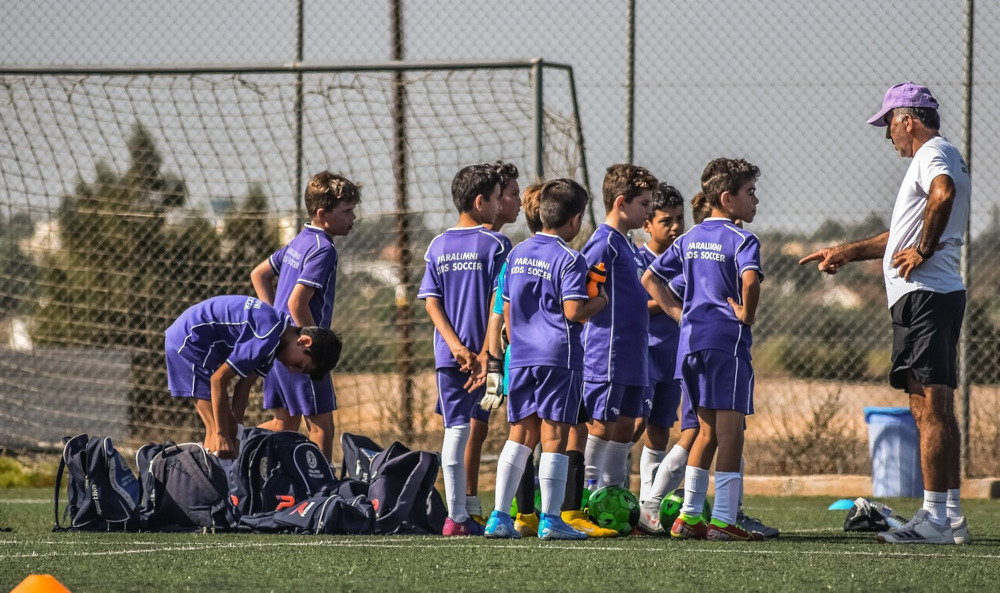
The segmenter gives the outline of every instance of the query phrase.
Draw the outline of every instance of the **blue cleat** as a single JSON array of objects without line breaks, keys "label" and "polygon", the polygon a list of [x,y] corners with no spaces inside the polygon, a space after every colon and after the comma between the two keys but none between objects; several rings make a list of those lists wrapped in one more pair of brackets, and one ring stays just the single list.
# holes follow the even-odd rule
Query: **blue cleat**
[{"label": "blue cleat", "polygon": [[539,522],[538,534],[539,538],[549,540],[583,540],[588,538],[587,534],[574,528],[569,525],[557,514],[553,515],[542,513]]},{"label": "blue cleat", "polygon": [[521,535],[515,528],[511,515],[494,510],[490,516],[485,528],[484,536],[488,538],[507,539],[520,539]]}]

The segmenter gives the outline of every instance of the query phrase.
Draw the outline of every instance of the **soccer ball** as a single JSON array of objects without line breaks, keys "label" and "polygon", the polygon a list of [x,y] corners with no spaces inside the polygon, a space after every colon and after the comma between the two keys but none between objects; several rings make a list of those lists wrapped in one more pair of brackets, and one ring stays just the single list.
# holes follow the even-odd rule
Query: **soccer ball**
[{"label": "soccer ball", "polygon": [[[661,502],[659,515],[660,523],[668,531],[678,517],[684,502],[684,493],[683,488],[678,488],[663,499]],[[702,515],[706,521],[710,520],[711,514],[711,508],[706,498],[703,508]]]},{"label": "soccer ball", "polygon": [[639,504],[635,495],[630,491],[618,486],[607,486],[597,490],[590,495],[587,510],[590,520],[602,527],[615,530],[621,535],[630,535],[638,523],[640,514]]}]

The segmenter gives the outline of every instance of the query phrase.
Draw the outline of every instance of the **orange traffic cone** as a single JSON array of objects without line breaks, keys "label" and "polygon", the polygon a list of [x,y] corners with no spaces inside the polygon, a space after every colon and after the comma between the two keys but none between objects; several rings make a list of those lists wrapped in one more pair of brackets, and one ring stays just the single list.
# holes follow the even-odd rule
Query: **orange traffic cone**
[{"label": "orange traffic cone", "polygon": [[46,574],[44,575],[30,575],[14,588],[10,593],[72,593],[51,575]]}]

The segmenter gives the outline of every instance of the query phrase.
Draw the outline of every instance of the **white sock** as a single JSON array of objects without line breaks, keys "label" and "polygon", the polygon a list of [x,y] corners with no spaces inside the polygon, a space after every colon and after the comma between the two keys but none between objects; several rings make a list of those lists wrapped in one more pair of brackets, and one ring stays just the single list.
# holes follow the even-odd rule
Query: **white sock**
[{"label": "white sock", "polygon": [[446,503],[448,507],[449,517],[458,524],[469,519],[465,504],[466,473],[464,463],[464,455],[471,425],[467,423],[445,429],[442,450],[442,470],[444,481]]},{"label": "white sock", "polygon": [[744,489],[744,479],[745,474],[744,467],[744,459],[741,455],[741,459],[739,473],[741,477],[740,483],[738,505],[737,510],[741,512],[743,507]]},{"label": "white sock", "polygon": [[684,479],[689,452],[681,447],[675,444],[667,454],[661,463],[656,475],[648,497],[649,502],[659,502],[678,487]]},{"label": "white sock", "polygon": [[495,499],[495,509],[505,513],[509,512],[525,467],[532,450],[527,446],[508,440],[505,444],[498,459]]},{"label": "white sock", "polygon": [[666,451],[656,450],[643,446],[640,461],[640,488],[639,499],[641,503],[645,501],[649,498],[649,494],[656,473],[662,460],[666,457]]},{"label": "white sock", "polygon": [[960,489],[957,488],[948,490],[948,496],[946,505],[947,511],[947,516],[950,518],[957,518],[962,516],[960,501]]},{"label": "white sock", "polygon": [[601,469],[609,441],[604,440],[592,435],[588,435],[587,442],[585,446],[585,484],[589,488],[592,483],[595,487],[600,478]]},{"label": "white sock", "polygon": [[627,469],[626,466],[628,454],[632,447],[632,442],[619,443],[621,442],[612,441],[608,443],[605,453],[598,485],[600,487],[611,485],[618,486],[624,486]]},{"label": "white sock", "polygon": [[730,524],[735,524],[738,500],[742,479],[740,472],[723,472],[715,471],[715,496],[712,509],[712,518]]},{"label": "white sock", "polygon": [[564,454],[543,452],[540,459],[539,472],[539,485],[541,493],[541,512],[545,514],[559,516],[565,493],[568,469],[568,456]]},{"label": "white sock", "polygon": [[482,516],[482,511],[481,502],[478,495],[472,495],[466,494],[466,512],[471,516]]},{"label": "white sock", "polygon": [[688,465],[685,472],[684,503],[681,509],[681,513],[690,516],[697,516],[702,513],[704,504],[707,494],[709,479],[709,470]]},{"label": "white sock", "polygon": [[936,492],[924,490],[924,499],[922,508],[929,512],[931,521],[938,525],[943,525],[947,519],[947,508],[948,492]]}]

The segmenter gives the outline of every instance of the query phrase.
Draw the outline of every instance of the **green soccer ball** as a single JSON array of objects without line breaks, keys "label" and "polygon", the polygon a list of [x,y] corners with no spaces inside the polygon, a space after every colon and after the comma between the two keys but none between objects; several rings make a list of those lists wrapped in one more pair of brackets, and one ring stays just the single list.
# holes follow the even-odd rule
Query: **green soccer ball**
[{"label": "green soccer ball", "polygon": [[[668,532],[679,515],[684,501],[684,493],[683,488],[679,488],[667,495],[661,502],[659,515],[660,523]],[[706,498],[704,503],[702,515],[706,522],[711,519],[711,508]]]},{"label": "green soccer ball", "polygon": [[640,511],[638,500],[632,492],[619,486],[607,486],[594,491],[589,498],[587,509],[590,520],[602,527],[615,530],[622,536],[629,535],[635,528],[639,521]]}]

